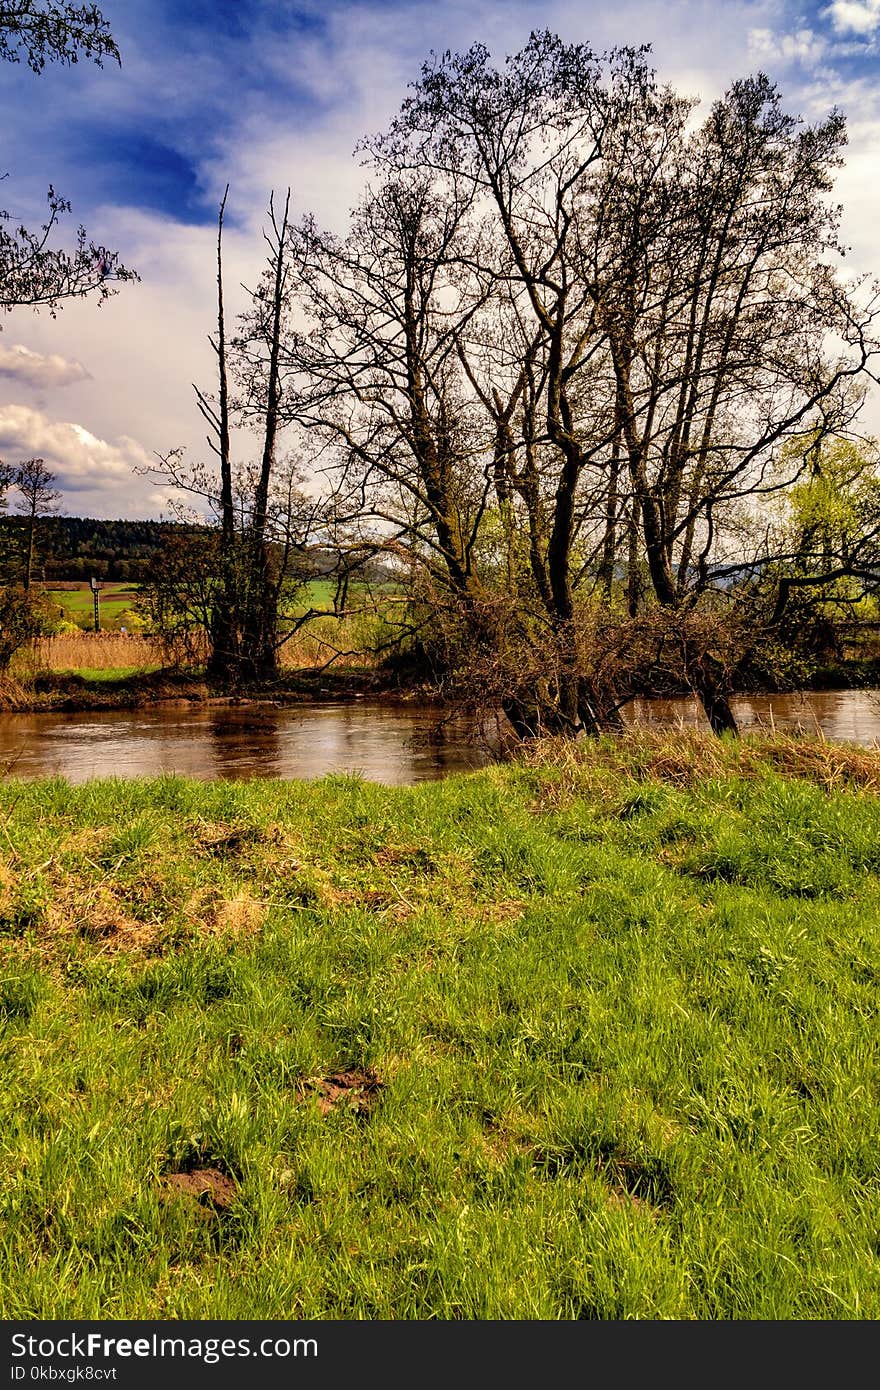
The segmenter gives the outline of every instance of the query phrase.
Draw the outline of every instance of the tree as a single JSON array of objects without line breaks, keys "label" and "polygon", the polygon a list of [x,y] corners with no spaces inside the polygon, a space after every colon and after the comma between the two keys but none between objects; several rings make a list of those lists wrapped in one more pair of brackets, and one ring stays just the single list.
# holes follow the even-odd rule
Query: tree
[{"label": "tree", "polygon": [[802,466],[800,481],[786,492],[768,522],[772,532],[771,545],[764,547],[776,557],[760,576],[770,614],[769,627],[788,648],[805,657],[840,659],[842,648],[842,629],[876,619],[880,582],[880,452],[876,439],[823,438],[815,432],[790,440],[779,464],[781,472],[790,471],[794,459]]},{"label": "tree", "polygon": [[[101,302],[112,293],[114,283],[139,278],[119,261],[118,254],[90,240],[83,226],[78,229],[72,252],[51,246],[52,233],[72,205],[50,185],[47,197],[48,215],[39,230],[11,226],[9,213],[0,209],[0,310],[8,312],[17,307],[48,308],[53,315],[64,300],[96,294]],[[8,0],[0,5],[0,61],[18,63],[23,55],[32,71],[38,75],[49,61],[72,65],[83,56],[101,66],[107,56],[120,63],[118,48],[100,11],[93,5],[41,3],[37,0]]]},{"label": "tree", "polygon": [[25,533],[23,583],[25,590],[31,589],[35,550],[35,542],[38,519],[55,510],[62,494],[52,486],[57,476],[47,469],[43,458],[32,458],[21,463],[15,471],[14,485],[20,496],[19,511],[25,516]]},{"label": "tree", "polygon": [[[215,395],[195,388],[198,407],[209,428],[207,441],[216,458],[218,473],[202,464],[190,467],[179,449],[162,456],[158,473],[163,481],[195,497],[209,509],[212,525],[208,534],[194,533],[175,542],[149,576],[147,602],[153,621],[182,649],[194,650],[191,629],[198,627],[207,641],[207,673],[226,684],[265,682],[276,675],[279,650],[313,614],[296,612],[299,593],[310,572],[309,551],[320,532],[326,508],[303,489],[301,471],[294,459],[278,456],[282,384],[279,361],[282,322],[287,299],[289,190],[280,217],[269,199],[266,267],[231,350],[240,390],[234,402],[230,388],[230,347],[225,320],[222,240],[228,187],[219,210],[217,246],[218,319],[216,336],[209,339],[217,360],[218,388]],[[260,437],[259,460],[237,465],[232,457],[231,430],[235,423],[251,427]],[[187,553],[191,556],[192,572],[187,574]]]},{"label": "tree", "polygon": [[6,464],[0,459],[0,511],[5,510],[7,503],[7,496],[8,490],[14,480],[15,475],[15,471],[11,465]]},{"label": "tree", "polygon": [[[606,656],[641,622],[643,662],[665,681],[675,674],[696,691],[716,732],[735,729],[728,692],[747,651],[756,597],[754,575],[786,561],[760,517],[768,499],[797,487],[805,468],[785,447],[805,432],[845,435],[853,426],[876,355],[877,290],[867,282],[845,286],[834,272],[838,213],[827,200],[846,133],[841,115],[807,126],[783,112],[780,95],[763,74],[736,82],[699,125],[691,103],[658,83],[643,49],[624,48],[604,57],[543,32],[496,70],[483,46],[430,59],[389,131],[362,146],[375,176],[343,240],[321,233],[308,218],[289,234],[298,283],[296,314],[308,330],[287,335],[281,365],[298,380],[285,409],[336,451],[339,483],[368,526],[379,527],[427,576],[437,612],[456,611],[460,659],[496,672],[505,707],[520,732],[596,730],[651,674],[622,660],[615,675]],[[547,653],[543,676],[529,654]]]},{"label": "tree", "polygon": [[121,64],[118,48],[109,30],[108,23],[96,6],[91,4],[41,3],[37,0],[6,0],[0,6],[0,60],[17,63],[23,55],[32,71],[40,74],[48,60],[71,65],[77,63],[81,54],[102,67],[104,57],[111,57]]}]

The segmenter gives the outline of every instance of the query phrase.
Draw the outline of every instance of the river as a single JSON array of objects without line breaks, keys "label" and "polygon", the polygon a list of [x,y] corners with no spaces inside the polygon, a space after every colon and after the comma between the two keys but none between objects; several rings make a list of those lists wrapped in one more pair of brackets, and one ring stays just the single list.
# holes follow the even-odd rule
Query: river
[{"label": "river", "polygon": [[[500,739],[492,725],[475,742],[473,721],[461,715],[446,716],[435,707],[364,699],[281,707],[256,704],[240,706],[158,706],[144,710],[0,715],[0,772],[13,777],[63,776],[74,783],[100,776],[130,777],[174,773],[203,779],[312,778],[331,772],[358,772],[368,779],[395,785],[411,784],[482,766],[498,754]],[[880,691],[827,691],[735,698],[733,704],[742,728],[798,729],[865,746],[880,746]],[[636,701],[624,711],[629,723],[653,726],[706,726],[702,714],[691,699]]]}]

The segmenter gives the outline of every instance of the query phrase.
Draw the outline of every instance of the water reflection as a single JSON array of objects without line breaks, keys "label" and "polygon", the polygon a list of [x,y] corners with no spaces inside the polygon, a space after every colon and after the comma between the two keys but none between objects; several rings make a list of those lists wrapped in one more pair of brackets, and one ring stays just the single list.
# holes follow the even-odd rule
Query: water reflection
[{"label": "water reflection", "polygon": [[[761,728],[820,734],[831,740],[870,746],[880,743],[880,692],[874,690],[850,691],[799,692],[784,694],[737,696],[731,701],[737,720],[742,730]],[[669,700],[635,700],[624,712],[627,722],[655,727],[682,725],[686,727],[709,728],[702,709],[696,699],[673,699]]]},{"label": "water reflection", "polygon": [[242,768],[253,769],[255,762],[262,769],[258,772],[248,771],[243,775],[273,777],[283,775],[277,770],[281,761],[281,739],[276,709],[270,706],[255,706],[237,719],[229,719],[230,709],[217,710],[210,719],[208,729],[212,762],[210,778],[235,779],[242,775]]},{"label": "water reflection", "polygon": [[410,784],[480,767],[497,755],[498,739],[489,731],[475,741],[473,721],[432,707],[362,701],[354,704],[330,703],[290,707],[253,705],[241,707],[160,707],[153,710],[0,715],[0,767],[13,776],[30,777],[59,774],[76,783],[97,776],[144,776],[173,773],[205,779],[246,779],[262,777],[313,778],[332,772],[348,772],[391,784]]},{"label": "water reflection", "polygon": [[[0,771],[19,778],[59,774],[76,783],[97,776],[144,776],[170,772],[200,778],[315,778],[330,772],[352,772],[389,784],[410,784],[480,767],[500,752],[500,731],[492,724],[475,733],[473,721],[429,706],[363,700],[352,703],[326,703],[303,706],[161,706],[152,710],[0,715]],[[828,738],[869,746],[880,744],[880,691],[834,691],[792,695],[736,697],[733,705],[743,728],[756,727],[820,731]],[[636,701],[624,712],[628,722],[658,726],[704,726],[704,716],[693,700]]]}]

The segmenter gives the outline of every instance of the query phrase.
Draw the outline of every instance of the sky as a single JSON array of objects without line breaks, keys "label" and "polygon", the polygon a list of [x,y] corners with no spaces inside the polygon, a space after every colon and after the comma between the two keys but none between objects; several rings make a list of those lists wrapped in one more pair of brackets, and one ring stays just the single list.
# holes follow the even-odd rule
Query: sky
[{"label": "sky", "polygon": [[880,0],[665,0],[316,0],[108,0],[100,6],[122,53],[122,64],[49,66],[37,77],[24,65],[0,64],[0,207],[31,227],[41,222],[49,183],[74,204],[66,229],[68,241],[80,222],[142,277],[106,302],[69,302],[54,318],[22,308],[0,319],[0,458],[8,462],[40,455],[57,475],[64,513],[81,516],[145,518],[169,515],[174,494],[143,473],[172,448],[183,447],[194,461],[209,456],[192,386],[213,387],[213,362],[207,339],[216,318],[215,243],[217,206],[229,182],[225,276],[233,315],[238,287],[256,282],[262,261],[261,231],[270,192],[292,189],[293,208],[342,233],[365,176],[353,149],[360,138],[387,126],[430,50],[463,49],[480,40],[499,63],[541,28],[601,51],[618,44],[650,44],[659,77],[707,104],[737,78],[762,69],[779,85],[787,109],[815,121],[837,104],[847,115],[850,146],[836,185],[852,271],[880,271]]}]

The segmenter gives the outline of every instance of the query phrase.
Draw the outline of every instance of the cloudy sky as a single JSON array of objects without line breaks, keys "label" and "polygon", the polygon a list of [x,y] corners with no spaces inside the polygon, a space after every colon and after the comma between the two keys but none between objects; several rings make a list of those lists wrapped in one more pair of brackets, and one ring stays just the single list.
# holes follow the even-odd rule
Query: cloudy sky
[{"label": "cloudy sky", "polygon": [[531,30],[547,28],[600,50],[620,43],[650,43],[660,77],[708,102],[737,77],[761,68],[778,81],[789,109],[813,120],[838,104],[848,116],[849,154],[837,186],[853,270],[880,270],[880,0],[788,1],[784,0],[434,0],[108,0],[100,5],[122,52],[122,66],[48,67],[39,78],[22,65],[0,64],[0,204],[17,220],[39,224],[49,182],[73,203],[72,227],[80,221],[142,276],[101,307],[93,301],[67,304],[56,319],[20,309],[0,322],[0,457],[9,462],[39,454],[58,475],[65,511],[72,515],[146,517],[168,514],[168,494],[134,471],[177,445],[201,457],[207,453],[190,383],[212,387],[212,361],[206,338],[214,320],[214,222],[225,183],[231,183],[226,261],[229,286],[255,282],[261,259],[260,228],[270,190],[292,187],[295,206],[342,230],[363,176],[352,151],[360,136],[383,128],[430,50],[460,49],[482,40],[498,60],[521,46]]}]

